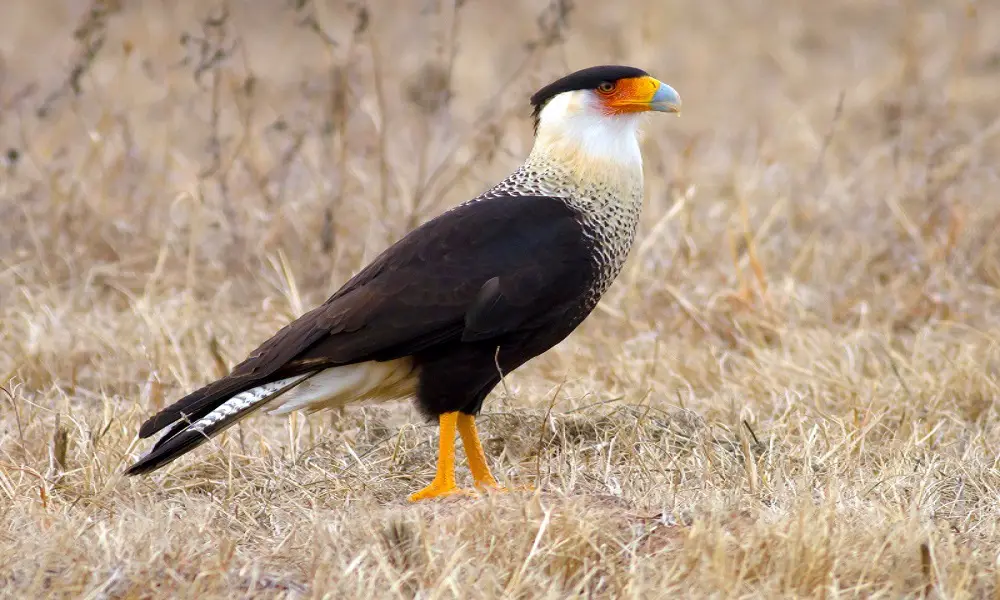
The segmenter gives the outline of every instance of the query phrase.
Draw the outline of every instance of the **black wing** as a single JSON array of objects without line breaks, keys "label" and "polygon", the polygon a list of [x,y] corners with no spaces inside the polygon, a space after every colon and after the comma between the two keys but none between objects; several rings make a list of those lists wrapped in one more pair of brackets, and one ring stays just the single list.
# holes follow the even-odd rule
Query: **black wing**
[{"label": "black wing", "polygon": [[451,340],[480,341],[539,326],[585,293],[593,276],[592,248],[575,211],[558,198],[535,196],[500,196],[461,205],[416,228],[384,252],[320,306],[302,315],[262,344],[226,376],[185,397],[147,420],[140,429],[140,437],[149,437],[172,423],[182,426],[204,416],[236,394],[259,385],[332,366],[403,357]]}]

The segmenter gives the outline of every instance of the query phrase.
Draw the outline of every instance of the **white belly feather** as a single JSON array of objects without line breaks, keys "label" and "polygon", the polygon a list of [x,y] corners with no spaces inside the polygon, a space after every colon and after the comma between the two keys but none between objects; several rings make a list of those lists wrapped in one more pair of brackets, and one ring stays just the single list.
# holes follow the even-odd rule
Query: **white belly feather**
[{"label": "white belly feather", "polygon": [[383,362],[372,361],[329,368],[314,375],[272,401],[263,409],[269,413],[280,415],[303,409],[310,413],[322,409],[342,406],[363,401],[386,401],[400,399],[413,394],[416,390],[417,374],[410,359],[405,358]]}]

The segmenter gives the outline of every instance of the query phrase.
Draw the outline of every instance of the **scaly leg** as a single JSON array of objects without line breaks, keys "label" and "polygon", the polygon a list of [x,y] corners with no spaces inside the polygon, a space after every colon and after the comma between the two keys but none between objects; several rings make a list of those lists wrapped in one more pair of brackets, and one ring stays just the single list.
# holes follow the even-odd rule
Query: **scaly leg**
[{"label": "scaly leg", "polygon": [[475,415],[459,413],[457,419],[457,427],[462,439],[470,470],[477,488],[498,488],[497,482],[490,470],[480,441],[475,423]]},{"label": "scaly leg", "polygon": [[455,439],[456,427],[459,417],[459,412],[442,413],[439,417],[440,436],[439,441],[439,452],[436,476],[428,486],[408,497],[411,502],[450,495],[457,493],[465,493],[465,491],[457,488],[455,480]]}]

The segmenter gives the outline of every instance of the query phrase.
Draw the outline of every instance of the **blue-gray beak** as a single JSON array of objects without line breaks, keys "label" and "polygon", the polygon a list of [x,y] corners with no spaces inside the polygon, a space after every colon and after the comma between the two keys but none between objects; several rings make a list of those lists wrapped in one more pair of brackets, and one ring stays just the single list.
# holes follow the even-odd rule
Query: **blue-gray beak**
[{"label": "blue-gray beak", "polygon": [[671,87],[664,83],[660,82],[649,104],[650,110],[671,113],[680,113],[682,103],[679,94]]}]

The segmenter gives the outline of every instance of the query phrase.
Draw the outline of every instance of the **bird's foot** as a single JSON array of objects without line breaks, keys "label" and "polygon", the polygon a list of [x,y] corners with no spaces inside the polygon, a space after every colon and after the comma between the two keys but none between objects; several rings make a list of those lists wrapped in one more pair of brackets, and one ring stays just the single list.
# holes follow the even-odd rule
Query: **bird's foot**
[{"label": "bird's foot", "polygon": [[509,486],[502,486],[494,480],[476,480],[473,489],[459,488],[454,482],[440,481],[436,479],[427,486],[421,490],[410,495],[408,499],[412,502],[455,495],[470,496],[492,493],[506,493],[522,491],[533,492],[535,488],[529,484]]},{"label": "bird's foot", "polygon": [[475,491],[457,487],[453,482],[440,482],[436,480],[421,490],[410,495],[409,498],[410,502],[417,502],[423,500],[443,497],[455,495],[473,495]]}]

